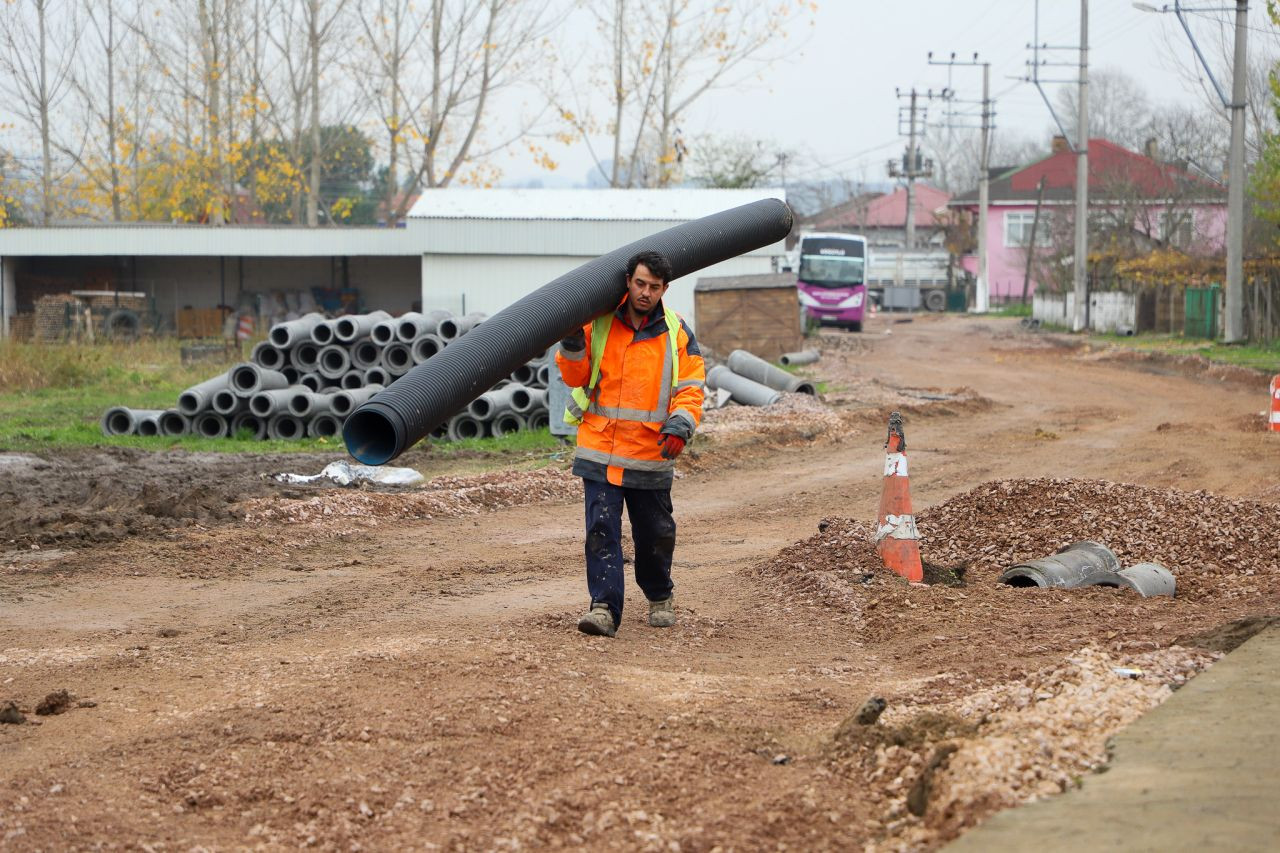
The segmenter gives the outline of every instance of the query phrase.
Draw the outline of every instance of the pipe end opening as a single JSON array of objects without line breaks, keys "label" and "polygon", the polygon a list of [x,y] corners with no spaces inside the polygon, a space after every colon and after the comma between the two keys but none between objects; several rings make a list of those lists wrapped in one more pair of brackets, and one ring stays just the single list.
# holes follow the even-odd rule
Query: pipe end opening
[{"label": "pipe end opening", "polygon": [[350,455],[362,464],[373,465],[382,465],[398,455],[402,441],[401,431],[388,415],[376,409],[360,409],[351,414],[347,419],[343,428],[343,439]]}]

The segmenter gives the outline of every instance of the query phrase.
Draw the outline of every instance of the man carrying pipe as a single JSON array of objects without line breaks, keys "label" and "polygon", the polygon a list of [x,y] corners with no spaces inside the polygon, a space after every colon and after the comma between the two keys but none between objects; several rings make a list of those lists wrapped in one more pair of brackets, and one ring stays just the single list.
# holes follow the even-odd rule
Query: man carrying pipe
[{"label": "man carrying pipe", "polygon": [[662,300],[672,275],[671,263],[658,252],[643,251],[629,259],[626,270],[626,295],[615,311],[601,316],[561,341],[555,360],[572,395],[563,418],[578,427],[573,473],[584,480],[586,517],[585,549],[590,609],[578,622],[580,632],[612,638],[621,622],[625,582],[621,544],[621,513],[625,502],[635,545],[635,578],[649,602],[649,625],[668,628],[676,623],[671,569],[676,531],[670,494],[675,461],[701,420],[705,366],[692,331]]}]

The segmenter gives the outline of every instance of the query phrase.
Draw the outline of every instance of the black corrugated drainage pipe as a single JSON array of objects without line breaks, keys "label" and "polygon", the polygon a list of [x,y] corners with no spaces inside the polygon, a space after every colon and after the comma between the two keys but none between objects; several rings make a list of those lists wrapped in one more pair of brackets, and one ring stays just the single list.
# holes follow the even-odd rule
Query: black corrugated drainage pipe
[{"label": "black corrugated drainage pipe", "polygon": [[784,239],[793,227],[793,211],[780,199],[765,199],[671,228],[603,255],[541,287],[484,321],[412,370],[351,415],[344,425],[343,437],[349,453],[363,464],[383,464],[393,459],[522,364],[534,358],[575,329],[617,306],[625,291],[625,263],[633,255],[642,250],[658,250],[672,261],[674,279]]}]

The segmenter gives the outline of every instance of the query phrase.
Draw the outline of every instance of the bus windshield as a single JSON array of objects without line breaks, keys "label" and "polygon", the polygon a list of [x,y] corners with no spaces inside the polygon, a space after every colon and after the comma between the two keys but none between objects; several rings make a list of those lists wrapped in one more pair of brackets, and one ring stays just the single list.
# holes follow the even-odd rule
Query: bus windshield
[{"label": "bus windshield", "polygon": [[832,255],[814,255],[802,254],[798,276],[799,281],[809,284],[828,287],[839,287],[864,284],[864,259],[860,257],[847,257]]}]

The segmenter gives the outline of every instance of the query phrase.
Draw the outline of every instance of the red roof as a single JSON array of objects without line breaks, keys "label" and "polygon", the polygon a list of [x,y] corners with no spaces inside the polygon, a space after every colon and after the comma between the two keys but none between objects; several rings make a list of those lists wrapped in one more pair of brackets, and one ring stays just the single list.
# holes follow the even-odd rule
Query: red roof
[{"label": "red roof", "polygon": [[[892,193],[879,196],[863,204],[844,204],[816,216],[812,226],[818,229],[904,227],[906,215],[906,188],[901,188]],[[945,206],[951,197],[948,193],[925,183],[917,183],[914,188],[913,208],[916,227],[931,227],[937,224],[936,212]]]},{"label": "red roof", "polygon": [[[1091,138],[1088,147],[1088,179],[1090,188],[1106,188],[1120,182],[1131,185],[1151,196],[1171,195],[1188,180],[1195,180],[1193,176],[1170,164],[1161,163],[1101,138]],[[1076,153],[1063,149],[1010,175],[1010,189],[1015,193],[1035,193],[1041,177],[1045,179],[1045,189],[1074,189],[1076,185]]]}]

